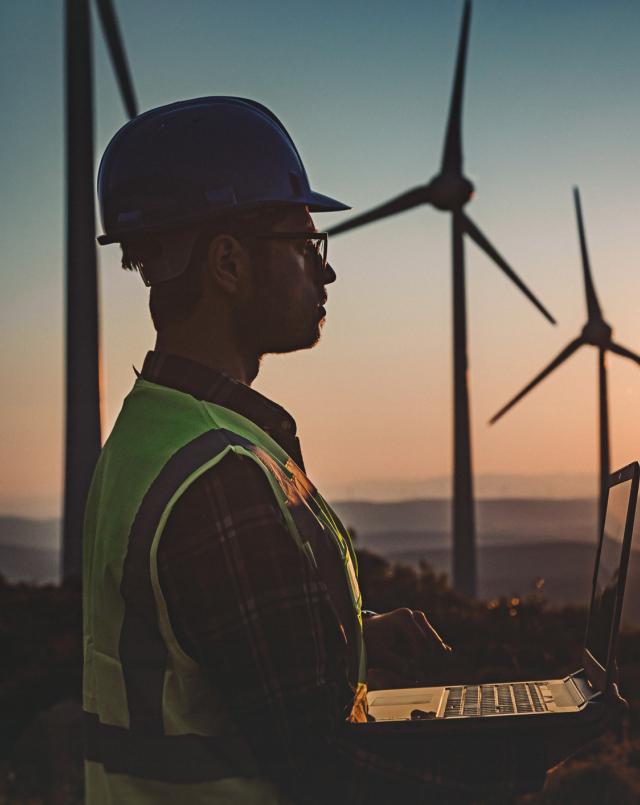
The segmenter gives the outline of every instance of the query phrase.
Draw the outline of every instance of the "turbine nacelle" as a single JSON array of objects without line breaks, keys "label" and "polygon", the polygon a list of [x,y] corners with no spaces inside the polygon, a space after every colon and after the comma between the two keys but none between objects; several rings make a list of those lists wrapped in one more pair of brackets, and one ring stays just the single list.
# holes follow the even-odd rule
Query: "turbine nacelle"
[{"label": "turbine nacelle", "polygon": [[457,174],[442,172],[433,178],[427,186],[428,190],[428,202],[441,211],[458,211],[467,204],[474,192],[474,185],[465,177]]},{"label": "turbine nacelle", "polygon": [[611,343],[611,339],[613,330],[605,321],[601,319],[588,321],[584,327],[581,336],[584,342],[597,347],[604,348],[608,347]]},{"label": "turbine nacelle", "polygon": [[604,511],[606,483],[609,471],[608,400],[605,356],[606,352],[611,352],[631,360],[640,365],[640,356],[612,340],[612,327],[604,320],[594,287],[590,268],[578,189],[574,187],[574,195],[583,268],[587,306],[588,319],[579,336],[572,341],[529,383],[490,419],[492,425],[584,345],[590,345],[599,349],[599,355],[600,443],[601,447],[600,482],[601,493],[600,502],[600,512]]}]

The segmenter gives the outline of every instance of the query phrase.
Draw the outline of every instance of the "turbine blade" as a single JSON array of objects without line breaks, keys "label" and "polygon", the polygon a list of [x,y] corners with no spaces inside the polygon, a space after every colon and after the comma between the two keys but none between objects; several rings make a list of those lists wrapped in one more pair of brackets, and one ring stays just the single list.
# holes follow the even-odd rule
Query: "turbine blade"
[{"label": "turbine blade", "polygon": [[483,250],[494,262],[525,295],[552,324],[557,324],[554,318],[518,276],[515,272],[469,217],[465,213],[461,213],[465,232],[469,235],[479,248]]},{"label": "turbine blade", "polygon": [[462,108],[467,48],[471,10],[471,0],[466,0],[461,24],[455,72],[441,167],[441,172],[462,175],[463,162],[461,129],[462,121]]},{"label": "turbine blade", "polygon": [[585,236],[579,190],[577,186],[573,188],[575,206],[578,226],[585,287],[586,298],[588,317],[589,321],[596,320],[602,320],[602,314],[593,283]]},{"label": "turbine blade", "polygon": [[629,358],[639,364],[640,364],[640,355],[638,355],[616,343],[612,342],[608,347],[609,350],[623,357]]},{"label": "turbine blade", "polygon": [[137,114],[137,102],[120,31],[116,15],[111,0],[96,0],[100,19],[122,98],[128,117],[133,119]]},{"label": "turbine blade", "polygon": [[431,201],[431,191],[429,185],[424,185],[406,192],[397,197],[366,212],[353,217],[327,231],[332,236],[399,213]]},{"label": "turbine blade", "polygon": [[573,354],[584,342],[582,338],[578,337],[567,345],[549,365],[544,369],[509,402],[492,417],[489,424],[493,424],[499,419],[521,399]]}]

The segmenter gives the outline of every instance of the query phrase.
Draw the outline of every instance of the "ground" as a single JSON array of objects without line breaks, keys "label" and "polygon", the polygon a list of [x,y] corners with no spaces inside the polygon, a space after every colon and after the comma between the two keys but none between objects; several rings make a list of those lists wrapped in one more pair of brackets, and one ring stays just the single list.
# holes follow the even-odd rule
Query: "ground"
[{"label": "ground", "polygon": [[[81,805],[82,785],[80,766],[81,729],[79,714],[81,675],[81,600],[79,588],[0,583],[0,640],[4,649],[0,670],[0,805]],[[582,608],[552,609],[538,596],[472,601],[453,593],[444,577],[433,573],[425,563],[418,570],[392,564],[367,551],[359,552],[361,585],[367,608],[382,612],[401,606],[424,609],[443,636],[456,650],[446,681],[475,682],[559,676],[579,668],[586,613]],[[608,733],[549,775],[543,791],[514,800],[520,805],[632,805],[640,801],[640,632],[622,634],[620,642],[621,689],[631,705],[626,734],[620,739]]]}]

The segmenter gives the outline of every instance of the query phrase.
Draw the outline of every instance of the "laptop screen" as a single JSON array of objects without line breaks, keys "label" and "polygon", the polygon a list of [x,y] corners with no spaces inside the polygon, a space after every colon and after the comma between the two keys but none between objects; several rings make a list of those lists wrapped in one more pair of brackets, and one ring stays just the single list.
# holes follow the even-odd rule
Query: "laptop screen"
[{"label": "laptop screen", "polygon": [[622,560],[625,531],[632,481],[630,479],[610,487],[607,504],[603,539],[594,587],[592,606],[589,621],[586,642],[586,648],[602,667],[606,669],[615,612],[619,578]]}]

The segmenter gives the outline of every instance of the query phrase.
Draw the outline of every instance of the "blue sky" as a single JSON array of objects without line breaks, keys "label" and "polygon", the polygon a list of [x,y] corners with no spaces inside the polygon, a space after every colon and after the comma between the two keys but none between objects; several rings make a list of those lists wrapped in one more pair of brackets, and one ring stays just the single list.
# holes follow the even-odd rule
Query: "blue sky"
[{"label": "blue sky", "polygon": [[[580,184],[594,275],[604,311],[621,342],[640,352],[640,245],[638,241],[640,143],[640,4],[635,0],[536,0],[474,0],[464,114],[466,170],[478,189],[467,211],[558,318],[559,326],[552,329],[471,243],[467,248],[470,343],[475,467],[481,473],[558,473],[595,471],[595,357],[587,349],[493,429],[485,427],[489,416],[579,331],[585,317],[570,186]],[[410,2],[233,2],[122,0],[115,2],[141,110],[182,98],[219,93],[252,97],[272,108],[293,134],[315,188],[364,209],[432,177],[440,159],[462,3],[457,0]],[[314,352],[267,359],[255,386],[289,407],[301,427],[309,467],[318,483],[336,497],[369,481],[400,494],[404,483],[451,472],[450,266],[448,217],[426,207],[331,241],[330,254],[340,279],[331,289],[324,340]],[[23,0],[0,8],[0,76],[5,124],[0,155],[3,288],[0,317],[5,350],[1,354],[3,472],[0,510],[18,510],[38,498],[43,512],[57,509],[62,471],[64,248],[63,3]],[[146,292],[137,278],[120,271],[117,246],[100,251],[102,338],[107,385],[104,416],[106,433],[153,336],[145,311]],[[640,370],[613,357],[611,367],[613,463],[637,458]],[[95,26],[96,160],[125,117],[99,29]],[[341,219],[339,213],[317,217],[321,229]]]}]

